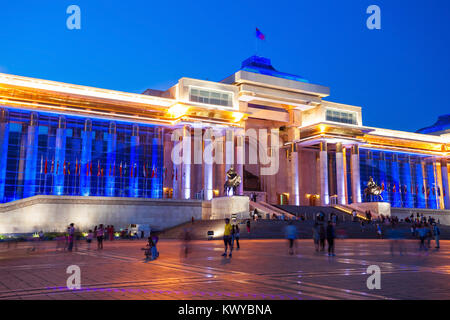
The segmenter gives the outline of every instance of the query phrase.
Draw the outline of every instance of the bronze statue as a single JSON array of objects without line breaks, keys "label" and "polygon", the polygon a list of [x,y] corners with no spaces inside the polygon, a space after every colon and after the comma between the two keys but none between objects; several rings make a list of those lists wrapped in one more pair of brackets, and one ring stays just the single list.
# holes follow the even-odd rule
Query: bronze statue
[{"label": "bronze statue", "polygon": [[230,189],[234,190],[233,191],[233,195],[237,194],[236,193],[237,188],[240,184],[241,182],[241,178],[238,174],[233,167],[229,167],[231,168],[226,172],[227,179],[224,185],[224,192],[227,196]]},{"label": "bronze statue", "polygon": [[376,184],[371,176],[370,176],[366,187],[364,190],[364,195],[365,199],[369,198],[370,200],[370,196],[374,196],[379,197],[383,202],[382,194],[381,196],[382,191],[383,191],[381,187]]}]

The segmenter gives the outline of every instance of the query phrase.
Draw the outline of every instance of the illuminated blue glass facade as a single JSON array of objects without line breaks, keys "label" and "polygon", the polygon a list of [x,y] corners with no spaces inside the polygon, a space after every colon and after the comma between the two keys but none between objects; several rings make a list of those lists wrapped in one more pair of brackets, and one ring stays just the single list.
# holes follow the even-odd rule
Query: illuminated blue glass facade
[{"label": "illuminated blue glass facade", "polygon": [[394,152],[382,151],[360,148],[360,177],[362,197],[363,201],[370,201],[370,199],[364,199],[363,191],[371,176],[374,180],[383,190],[382,194],[383,200],[390,203],[392,207],[417,208],[439,209],[439,199],[441,195],[441,186],[438,185],[437,180],[438,175],[436,161],[433,157]]},{"label": "illuminated blue glass facade", "polygon": [[161,127],[97,119],[89,119],[73,116],[64,116],[53,114],[27,111],[0,107],[0,202],[8,202],[40,194],[54,195],[163,198],[163,131]]}]

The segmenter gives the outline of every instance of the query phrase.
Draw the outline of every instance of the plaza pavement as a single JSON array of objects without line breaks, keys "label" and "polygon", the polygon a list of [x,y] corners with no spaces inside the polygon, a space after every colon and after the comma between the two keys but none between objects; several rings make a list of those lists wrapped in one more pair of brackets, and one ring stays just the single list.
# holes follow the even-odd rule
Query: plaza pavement
[{"label": "plaza pavement", "polygon": [[[0,243],[0,299],[177,299],[193,299],[197,300],[216,299],[250,299],[254,300],[271,299],[293,300],[302,299],[450,299],[450,241],[441,241],[441,251],[418,252],[418,241],[405,240],[406,254],[391,256],[389,240],[347,240],[336,240],[336,257],[330,257],[314,251],[312,240],[298,240],[295,255],[288,255],[286,240],[241,240],[241,250],[234,251],[231,259],[222,257],[223,248],[222,241],[192,241],[190,245],[192,250],[186,259],[181,254],[181,242],[177,240],[161,240],[158,246],[160,257],[154,261],[145,262],[142,248],[146,243],[141,240],[123,240],[105,243],[103,252],[96,250],[94,242],[91,250],[87,250],[85,242],[79,242],[77,251],[70,253],[56,249],[56,242],[47,241],[39,244],[35,251],[31,251],[32,243],[20,243],[15,247]],[[65,285],[69,275],[65,272],[69,265],[78,265],[81,269],[81,290],[68,290]],[[369,290],[366,285],[367,275],[366,270],[369,265],[378,265],[381,270],[381,290]]]}]

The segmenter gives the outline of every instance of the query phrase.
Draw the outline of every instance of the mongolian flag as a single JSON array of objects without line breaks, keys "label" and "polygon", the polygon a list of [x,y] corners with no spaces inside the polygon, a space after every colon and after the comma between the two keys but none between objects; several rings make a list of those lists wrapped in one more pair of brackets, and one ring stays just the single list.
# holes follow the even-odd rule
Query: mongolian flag
[{"label": "mongolian flag", "polygon": [[63,166],[63,174],[66,175],[66,162],[64,159]]},{"label": "mongolian flag", "polygon": [[175,177],[175,174],[174,176],[175,170],[172,170],[172,181]]},{"label": "mongolian flag", "polygon": [[90,161],[89,164],[89,176],[93,175],[92,174],[92,161]]},{"label": "mongolian flag", "polygon": [[255,34],[257,38],[261,40],[265,40],[265,35],[257,28],[256,27],[256,32]]},{"label": "mongolian flag", "polygon": [[397,192],[396,191],[396,187],[394,183],[392,190],[393,193]]},{"label": "mongolian flag", "polygon": [[76,157],[75,173],[76,176],[78,173],[78,161]]},{"label": "mongolian flag", "polygon": [[113,176],[115,176],[115,162],[114,160],[113,167]]},{"label": "mongolian flag", "polygon": [[51,170],[52,175],[54,172],[54,159],[52,159]]},{"label": "mongolian flag", "polygon": [[155,169],[153,165],[152,170],[151,178],[154,178],[155,176]]},{"label": "mongolian flag", "polygon": [[101,177],[105,176],[104,175],[104,170],[102,166],[101,171]]},{"label": "mongolian flag", "polygon": [[72,174],[70,172],[70,162],[68,162],[67,167],[67,171],[68,175]]},{"label": "mongolian flag", "polygon": [[385,189],[384,180],[381,184],[381,188],[383,192]]},{"label": "mongolian flag", "polygon": [[420,193],[419,192],[418,186],[417,184],[415,190],[416,194]]},{"label": "mongolian flag", "polygon": [[59,169],[59,160],[57,161],[56,170],[56,175],[58,175]]},{"label": "mongolian flag", "polygon": [[97,173],[97,176],[100,176],[101,172],[100,174],[101,169],[100,168],[100,163],[98,159]]},{"label": "mongolian flag", "polygon": [[89,163],[86,163],[86,176],[89,176]]},{"label": "mongolian flag", "polygon": [[47,159],[46,157],[45,164],[45,174],[47,174],[48,165],[47,160]]},{"label": "mongolian flag", "polygon": [[145,162],[143,165],[143,175],[146,179],[147,177],[147,172]]},{"label": "mongolian flag", "polygon": [[175,173],[175,180],[178,180],[178,173],[176,168]]},{"label": "mongolian flag", "polygon": [[130,177],[133,177],[133,166],[131,163],[131,165],[130,168],[131,166],[130,171]]},{"label": "mongolian flag", "polygon": [[122,176],[122,162],[121,162],[119,168],[119,172],[121,178]]}]

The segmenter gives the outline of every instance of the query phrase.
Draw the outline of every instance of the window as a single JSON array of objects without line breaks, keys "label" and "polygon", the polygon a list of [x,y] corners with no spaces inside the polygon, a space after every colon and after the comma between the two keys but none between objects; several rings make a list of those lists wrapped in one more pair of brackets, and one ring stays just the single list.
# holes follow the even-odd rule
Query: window
[{"label": "window", "polygon": [[357,123],[356,117],[356,113],[352,112],[342,111],[334,109],[327,109],[326,112],[326,120],[328,121],[337,122],[356,125]]},{"label": "window", "polygon": [[232,107],[232,94],[230,93],[221,92],[203,89],[194,88],[190,88],[190,101],[195,102],[207,104],[217,105],[221,106]]}]

